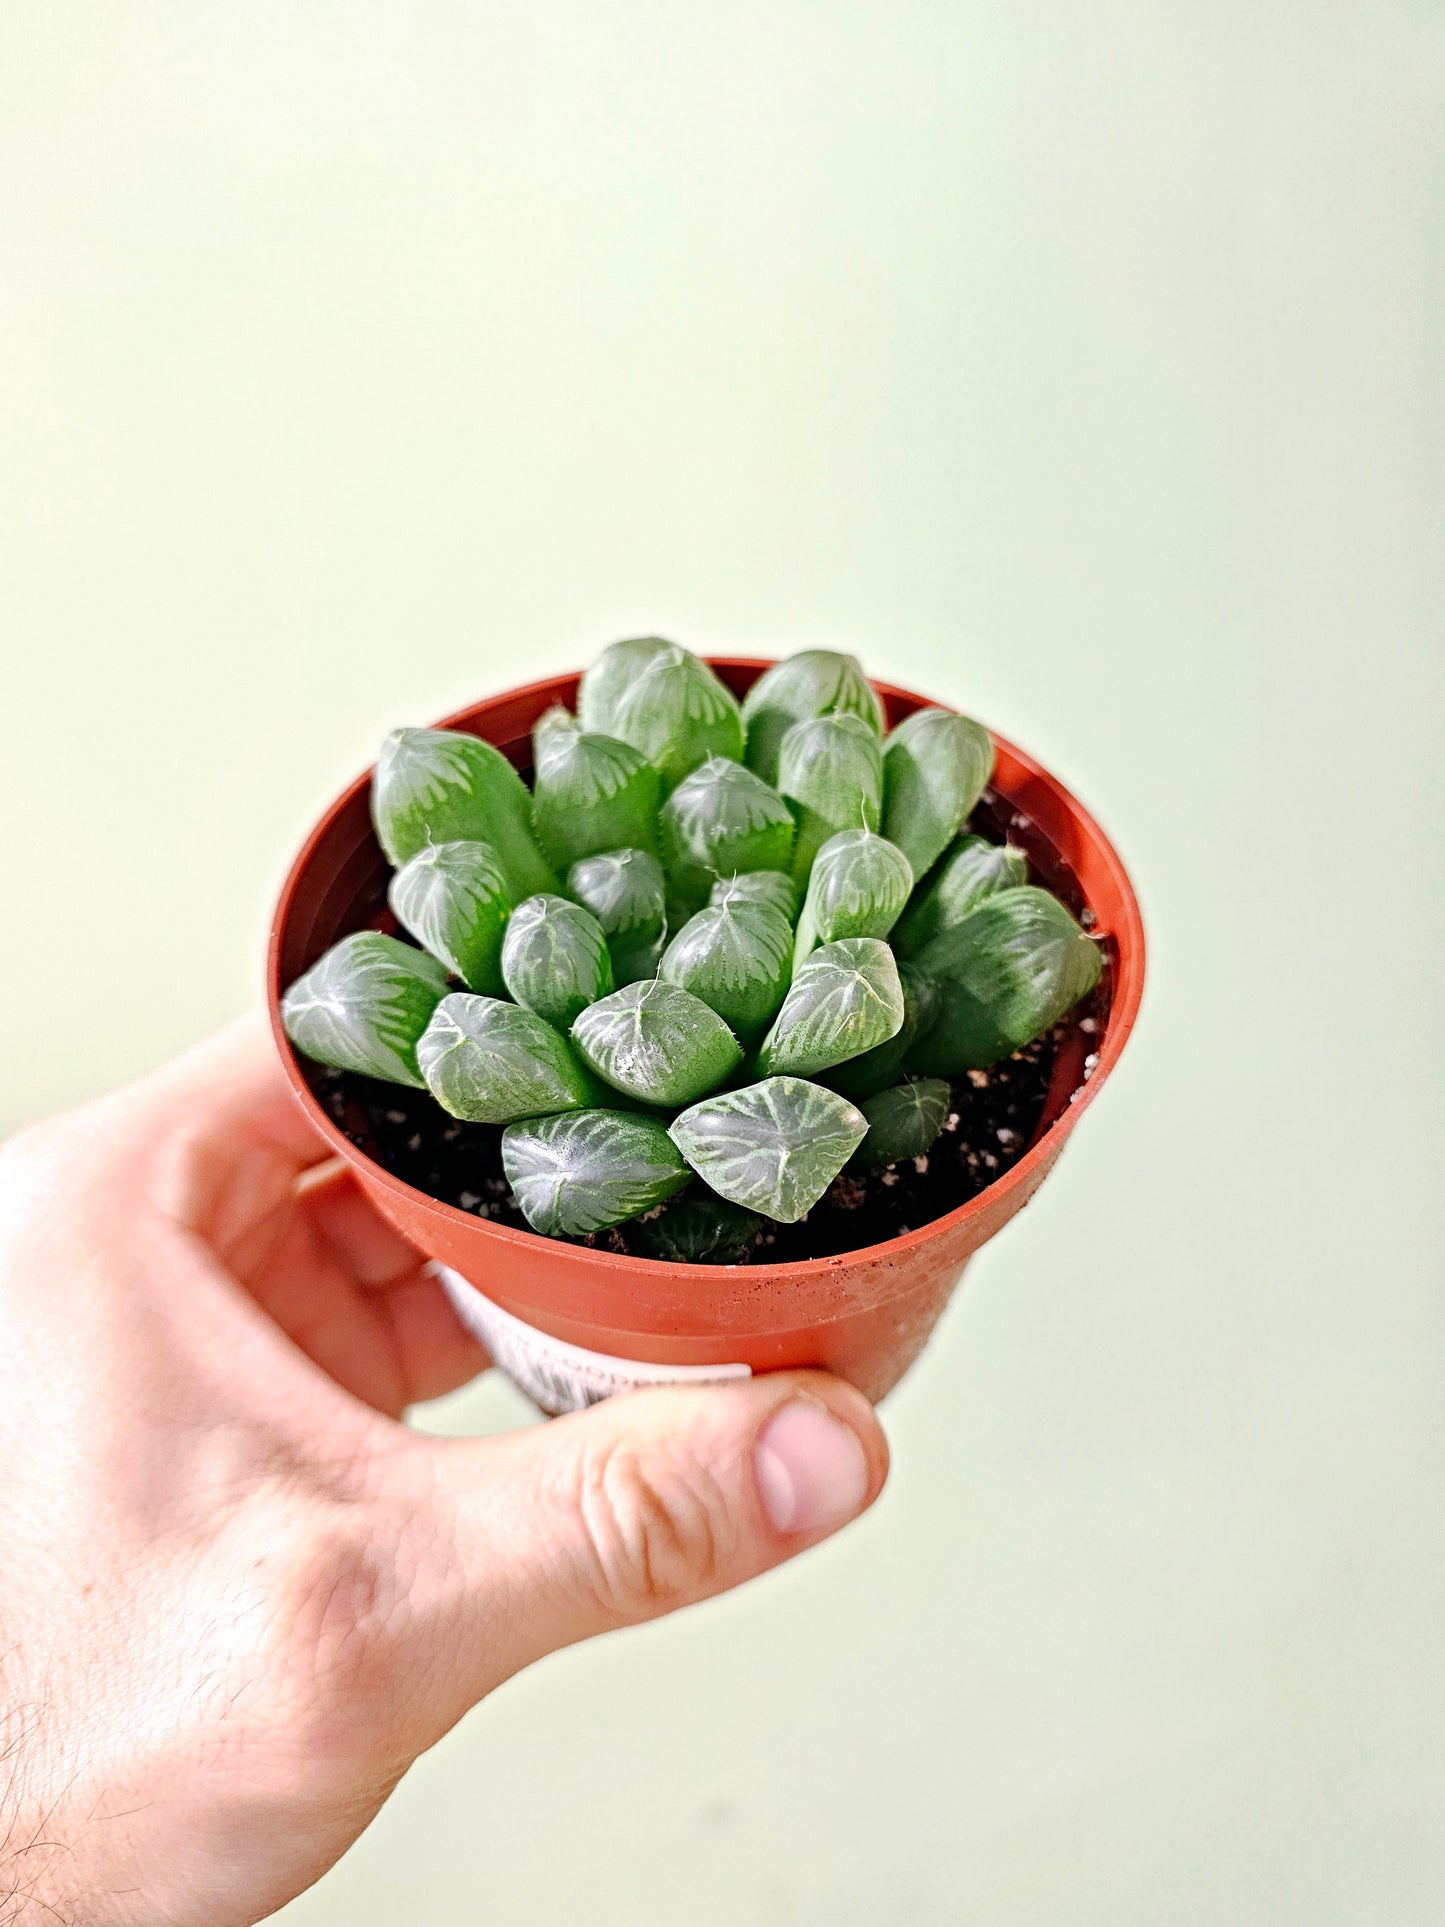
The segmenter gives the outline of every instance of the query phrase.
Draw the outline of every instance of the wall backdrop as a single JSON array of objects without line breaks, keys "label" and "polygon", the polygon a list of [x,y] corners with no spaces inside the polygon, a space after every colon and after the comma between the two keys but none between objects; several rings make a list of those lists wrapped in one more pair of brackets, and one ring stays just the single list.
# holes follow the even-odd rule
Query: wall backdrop
[{"label": "wall backdrop", "polygon": [[[647,629],[707,650],[832,645],[977,714],[1051,763],[1102,817],[1137,877],[1154,950],[1138,1037],[1040,1201],[978,1261],[928,1356],[888,1405],[894,1481],[862,1526],[743,1594],[549,1662],[504,1690],[423,1762],[347,1861],[281,1917],[291,1927],[593,1922],[598,1927],[1405,1927],[1438,1919],[1445,1874],[1445,1578],[1440,1081],[1445,12],[1403,0],[1025,0],[740,0],[724,9],[668,0],[59,0],[0,11],[0,800],[6,883],[0,1127],[140,1073],[256,997],[270,900],[305,826],[384,734]],[[522,1421],[521,1400],[486,1382],[418,1419],[475,1430]]]}]

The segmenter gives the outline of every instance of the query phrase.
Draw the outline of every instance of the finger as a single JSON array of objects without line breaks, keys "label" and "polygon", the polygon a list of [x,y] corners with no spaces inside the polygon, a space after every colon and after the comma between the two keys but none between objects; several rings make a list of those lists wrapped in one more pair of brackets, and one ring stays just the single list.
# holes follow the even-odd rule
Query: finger
[{"label": "finger", "polygon": [[485,1350],[463,1325],[425,1257],[388,1225],[365,1197],[351,1170],[338,1162],[309,1173],[302,1181],[301,1202],[314,1232],[332,1254],[343,1273],[364,1290],[373,1313],[389,1323],[400,1387],[399,1407],[444,1395],[470,1381],[491,1365]]},{"label": "finger", "polygon": [[307,1172],[302,1179],[298,1201],[316,1233],[333,1252],[344,1269],[361,1285],[371,1288],[383,1287],[409,1277],[426,1259],[382,1218],[362,1191],[352,1171],[338,1159]]},{"label": "finger", "polygon": [[150,1111],[159,1125],[182,1129],[191,1148],[201,1156],[217,1150],[231,1157],[240,1149],[262,1152],[286,1162],[297,1175],[332,1156],[331,1147],[309,1119],[287,1081],[266,1018],[258,1010],[242,1016],[123,1093],[119,1097],[132,1108]]},{"label": "finger", "polygon": [[467,1383],[489,1368],[492,1361],[480,1343],[461,1323],[438,1279],[427,1269],[390,1284],[379,1297],[379,1307],[390,1323],[398,1364],[403,1406],[443,1396]]},{"label": "finger", "polygon": [[456,1715],[479,1694],[539,1655],[601,1632],[651,1618],[738,1585],[830,1535],[871,1505],[883,1486],[888,1460],[886,1441],[870,1405],[852,1386],[818,1373],[778,1373],[723,1385],[655,1388],[627,1395],[530,1431],[483,1441],[437,1442],[436,1473],[444,1503],[443,1535],[457,1548],[456,1581],[443,1634],[458,1660]]}]

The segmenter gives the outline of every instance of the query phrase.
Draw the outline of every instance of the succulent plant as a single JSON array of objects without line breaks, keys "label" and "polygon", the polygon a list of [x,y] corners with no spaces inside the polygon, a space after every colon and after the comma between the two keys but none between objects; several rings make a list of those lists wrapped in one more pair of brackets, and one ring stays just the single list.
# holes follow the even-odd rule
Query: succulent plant
[{"label": "succulent plant", "polygon": [[800,885],[805,885],[815,857],[824,843],[841,831],[856,828],[879,831],[883,796],[882,756],[876,732],[859,717],[847,713],[798,722],[787,731],[780,746],[778,788],[793,810],[797,826],[789,872]]},{"label": "succulent plant", "polygon": [[427,845],[394,874],[389,889],[389,904],[401,926],[471,990],[491,996],[502,996],[501,952],[513,903],[509,886],[491,846],[481,841],[454,841]]},{"label": "succulent plant", "polygon": [[786,1074],[805,1077],[860,1055],[894,1037],[904,1023],[904,998],[896,963],[887,945],[878,939],[852,938],[828,943],[812,953],[797,970],[778,1015],[758,1052],[758,1068],[763,1075]]},{"label": "succulent plant", "polygon": [[390,863],[397,868],[432,843],[479,839],[493,847],[515,901],[536,892],[557,889],[558,880],[536,841],[532,798],[513,766],[493,745],[460,732],[413,728],[393,730],[383,745],[371,783],[371,809],[378,839]]},{"label": "succulent plant", "polygon": [[453,993],[442,998],[416,1048],[417,1063],[426,1087],[449,1114],[469,1121],[499,1124],[600,1104],[604,1096],[576,1058],[563,1035],[530,1009],[486,996]]},{"label": "succulent plant", "polygon": [[933,983],[939,1003],[932,1023],[910,1049],[909,1066],[926,1074],[953,1077],[970,1068],[985,1068],[1040,1035],[1095,986],[1101,971],[1101,953],[1055,896],[1027,884],[990,896],[959,923],[927,943],[914,960],[917,970]]},{"label": "succulent plant", "polygon": [[666,933],[667,923],[665,877],[657,858],[643,847],[607,850],[574,863],[568,874],[567,887],[572,897],[595,916],[607,939],[617,986],[656,975]]},{"label": "succulent plant", "polygon": [[550,862],[563,872],[576,862],[597,852],[633,847],[646,851],[654,850],[661,783],[657,770],[632,746],[604,735],[584,731],[564,712],[549,712],[534,733],[534,810],[537,839]]},{"label": "succulent plant", "polygon": [[760,1214],[715,1195],[679,1196],[658,1213],[642,1218],[634,1227],[633,1242],[643,1255],[670,1262],[729,1264],[740,1262],[767,1222]]},{"label": "succulent plant", "polygon": [[801,964],[816,945],[848,937],[887,937],[908,901],[914,874],[906,856],[890,841],[862,828],[840,832],[822,845],[814,861],[796,937],[795,966]]},{"label": "succulent plant", "polygon": [[965,835],[955,841],[923,882],[891,935],[892,946],[900,959],[912,956],[934,937],[963,920],[987,896],[1028,882],[1028,864],[1024,853],[1008,845],[997,845],[978,835]]},{"label": "succulent plant", "polygon": [[501,1149],[503,1169],[521,1208],[534,1228],[550,1235],[583,1236],[637,1216],[664,1202],[689,1182],[690,1171],[665,1126],[649,1118],[598,1108],[514,1122],[502,1133]]},{"label": "succulent plant", "polygon": [[335,1067],[418,1087],[424,1084],[415,1058],[417,1045],[447,987],[447,967],[432,956],[381,933],[366,930],[341,939],[287,989],[281,1005],[284,1026],[291,1041],[308,1056]]},{"label": "succulent plant", "polygon": [[723,1082],[740,1064],[743,1051],[724,1021],[698,998],[675,984],[654,979],[634,983],[591,1004],[573,1023],[572,1039],[584,1061],[608,1086],[644,1103],[667,1107],[686,1105]]},{"label": "succulent plant", "polygon": [[705,663],[662,638],[613,643],[579,682],[577,714],[551,709],[535,725],[533,791],[494,747],[459,731],[399,730],[386,740],[372,782],[373,823],[391,865],[389,908],[410,943],[375,928],[343,937],[288,988],[281,1015],[298,1051],[342,1070],[422,1088],[450,1116],[499,1130],[504,1174],[527,1221],[545,1235],[580,1239],[633,1220],[631,1250],[676,1263],[741,1263],[767,1223],[799,1222],[839,1176],[924,1156],[970,1086],[949,1084],[1036,1039],[1098,981],[1100,950],[1058,898],[1028,882],[1024,856],[966,827],[992,769],[992,741],[976,723],[938,708],[919,709],[884,737],[884,707],[852,656],[812,649],[772,667],[738,703]]},{"label": "succulent plant", "polygon": [[[711,755],[741,761],[744,743],[742,721],[736,700],[707,665],[677,645],[621,644],[612,647],[629,651],[626,670],[617,675],[608,651],[583,679],[578,698],[588,725],[638,749],[656,769],[669,790]],[[588,687],[588,678],[600,674],[605,678],[605,693]]]},{"label": "succulent plant", "polygon": [[944,1079],[920,1078],[900,1083],[860,1101],[858,1107],[868,1124],[868,1133],[851,1157],[850,1164],[861,1169],[870,1169],[926,1154],[942,1130],[951,1106],[951,1087]]},{"label": "succulent plant", "polygon": [[898,1082],[914,1041],[925,1032],[939,1009],[939,993],[933,981],[920,973],[911,962],[903,961],[897,966],[904,1007],[903,1021],[895,1035],[867,1050],[820,1073],[820,1080],[858,1103]]},{"label": "succulent plant", "polygon": [[796,923],[799,914],[800,896],[797,885],[788,873],[774,870],[757,870],[738,875],[718,878],[713,884],[709,901],[713,906],[728,902],[751,902],[768,904],[782,912],[790,925]]},{"label": "succulent plant", "polygon": [[793,849],[795,826],[789,807],[777,791],[741,763],[714,754],[683,778],[662,808],[660,820],[663,857],[675,899],[692,910],[706,903],[716,880],[751,871],[785,871]]},{"label": "succulent plant", "polygon": [[520,903],[511,916],[502,949],[501,970],[509,996],[564,1031],[583,1010],[614,989],[613,970],[605,932],[597,918],[587,909],[558,895],[543,892]]},{"label": "succulent plant", "polygon": [[727,896],[693,915],[668,945],[659,965],[659,976],[688,990],[715,1011],[744,1043],[754,1042],[771,1024],[789,987],[794,940],[791,925],[780,910],[768,903]]},{"label": "succulent plant", "polygon": [[795,723],[827,715],[850,714],[861,718],[877,737],[883,734],[884,714],[881,702],[855,657],[822,649],[798,652],[771,667],[750,687],[741,709],[746,730],[746,764],[771,785],[777,782],[782,738]]},{"label": "succulent plant", "polygon": [[867,1133],[867,1122],[862,1112],[838,1094],[797,1076],[771,1076],[743,1089],[706,1098],[681,1113],[672,1124],[672,1136],[690,1166],[722,1197],[782,1223],[795,1223],[818,1201]]},{"label": "succulent plant", "polygon": [[994,748],[987,731],[969,718],[937,708],[923,708],[902,721],[883,742],[884,786],[882,832],[906,854],[917,877],[922,877],[947,846],[986,787],[994,766]]}]

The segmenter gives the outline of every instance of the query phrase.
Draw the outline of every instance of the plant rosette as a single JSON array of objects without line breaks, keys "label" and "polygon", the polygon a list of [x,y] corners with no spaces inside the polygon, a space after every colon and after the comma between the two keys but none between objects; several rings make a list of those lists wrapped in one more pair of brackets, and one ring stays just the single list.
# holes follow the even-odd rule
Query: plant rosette
[{"label": "plant rosette", "polygon": [[433,1260],[459,1315],[543,1411],[567,1410],[637,1384],[813,1366],[843,1375],[878,1400],[921,1352],[970,1257],[1032,1198],[1123,1050],[1142,999],[1145,939],[1129,877],[1101,829],[1055,777],[973,720],[867,676],[853,657],[812,650],[779,662],[701,658],[658,638],[612,645],[591,669],[494,696],[430,729],[393,731],[378,762],[320,818],[291,870],[273,922],[268,970],[273,1033],[296,1096],[385,1219]]}]

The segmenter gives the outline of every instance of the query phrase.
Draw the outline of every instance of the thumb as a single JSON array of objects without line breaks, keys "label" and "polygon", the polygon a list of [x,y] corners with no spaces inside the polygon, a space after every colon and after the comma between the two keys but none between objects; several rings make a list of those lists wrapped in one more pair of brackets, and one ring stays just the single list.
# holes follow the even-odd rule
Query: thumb
[{"label": "thumb", "polygon": [[872,1504],[887,1477],[888,1448],[872,1408],[855,1388],[821,1373],[780,1373],[718,1386],[652,1388],[617,1397],[577,1414],[507,1437],[441,1444],[435,1471],[457,1559],[447,1647],[464,1660],[457,1686],[468,1703],[541,1654],[599,1633],[648,1619],[731,1588],[828,1536]]}]

